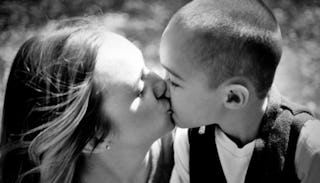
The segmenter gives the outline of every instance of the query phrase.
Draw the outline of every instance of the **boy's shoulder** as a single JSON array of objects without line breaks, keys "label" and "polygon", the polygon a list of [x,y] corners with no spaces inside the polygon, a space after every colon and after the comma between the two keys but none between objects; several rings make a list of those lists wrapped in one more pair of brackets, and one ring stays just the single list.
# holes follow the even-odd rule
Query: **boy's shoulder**
[{"label": "boy's shoulder", "polygon": [[283,112],[287,111],[288,112],[293,116],[297,117],[299,119],[297,120],[306,121],[310,119],[316,119],[316,115],[310,109],[303,105],[299,104],[284,97],[283,97],[275,87],[273,87],[270,91],[267,97],[268,101],[268,103],[267,108],[265,112],[265,116],[268,116],[277,115],[277,118],[273,118],[275,119],[279,118]]}]

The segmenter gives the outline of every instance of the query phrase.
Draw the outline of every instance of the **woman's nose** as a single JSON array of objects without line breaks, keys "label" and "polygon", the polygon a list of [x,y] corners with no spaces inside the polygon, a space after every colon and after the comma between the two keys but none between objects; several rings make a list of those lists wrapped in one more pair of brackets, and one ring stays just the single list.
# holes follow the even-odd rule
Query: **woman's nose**
[{"label": "woman's nose", "polygon": [[150,84],[154,93],[155,97],[158,99],[162,97],[166,97],[167,93],[167,86],[165,81],[159,76],[155,73],[150,71],[150,72],[146,74],[145,79],[146,82],[150,82]]}]

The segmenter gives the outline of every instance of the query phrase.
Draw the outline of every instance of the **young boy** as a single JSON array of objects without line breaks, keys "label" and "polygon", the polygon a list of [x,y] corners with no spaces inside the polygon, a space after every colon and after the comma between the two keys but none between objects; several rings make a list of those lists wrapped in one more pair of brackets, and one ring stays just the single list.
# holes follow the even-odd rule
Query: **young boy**
[{"label": "young boy", "polygon": [[160,56],[163,67],[167,70],[173,114],[171,115],[178,127],[191,129],[177,129],[174,146],[175,154],[175,163],[171,178],[171,183],[204,182],[226,182],[231,183],[266,182],[299,182],[308,183],[320,181],[320,124],[306,108],[294,104],[286,100],[272,87],[274,75],[282,54],[281,43],[281,35],[278,23],[270,10],[259,0],[195,0],[185,6],[176,13],[170,21],[163,35],[160,46]]}]

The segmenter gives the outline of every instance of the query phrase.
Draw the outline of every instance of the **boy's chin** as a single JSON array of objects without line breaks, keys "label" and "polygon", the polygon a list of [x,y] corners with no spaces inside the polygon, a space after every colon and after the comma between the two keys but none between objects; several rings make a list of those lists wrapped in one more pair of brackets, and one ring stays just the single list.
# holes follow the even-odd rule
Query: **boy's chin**
[{"label": "boy's chin", "polygon": [[202,124],[197,121],[193,121],[188,119],[182,119],[177,116],[176,113],[172,113],[171,118],[172,122],[177,126],[175,127],[184,128],[194,128],[202,126]]},{"label": "boy's chin", "polygon": [[207,124],[209,123],[205,123],[197,121],[189,121],[189,123],[183,122],[176,120],[178,121],[175,121],[176,126],[180,128],[197,128],[209,125],[211,125],[211,123]]},{"label": "boy's chin", "polygon": [[195,123],[191,122],[188,123],[187,121],[175,120],[174,118],[174,122],[177,127],[182,128],[193,128],[198,127],[200,126]]}]

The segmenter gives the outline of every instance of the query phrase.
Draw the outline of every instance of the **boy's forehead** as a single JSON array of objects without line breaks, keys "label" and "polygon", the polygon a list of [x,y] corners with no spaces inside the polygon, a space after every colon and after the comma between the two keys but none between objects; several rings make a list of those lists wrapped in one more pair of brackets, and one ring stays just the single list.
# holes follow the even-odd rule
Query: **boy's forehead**
[{"label": "boy's forehead", "polygon": [[173,67],[183,67],[189,71],[187,72],[194,72],[199,64],[200,57],[197,47],[196,49],[194,44],[195,38],[195,33],[189,30],[185,30],[184,28],[179,25],[175,24],[170,24],[163,35],[160,48],[161,60],[164,66]]}]

